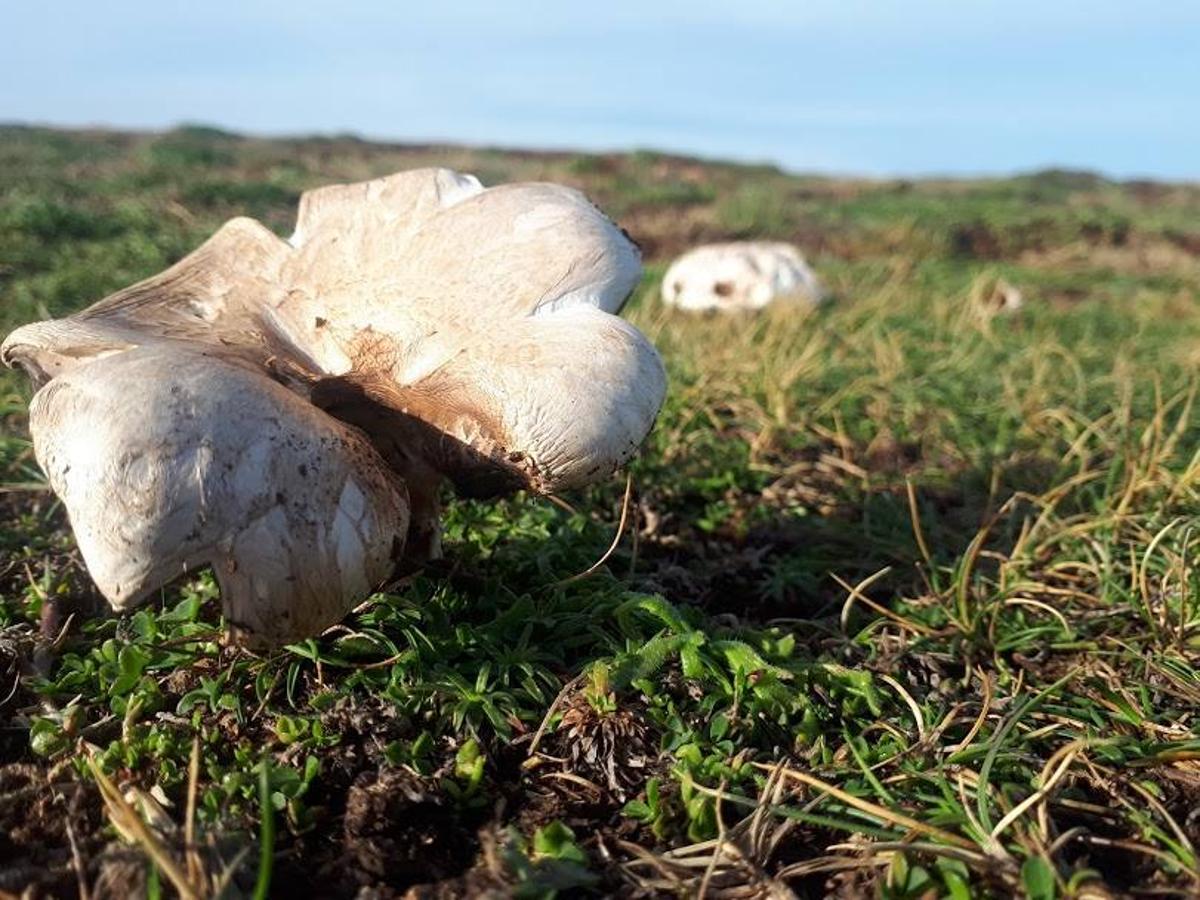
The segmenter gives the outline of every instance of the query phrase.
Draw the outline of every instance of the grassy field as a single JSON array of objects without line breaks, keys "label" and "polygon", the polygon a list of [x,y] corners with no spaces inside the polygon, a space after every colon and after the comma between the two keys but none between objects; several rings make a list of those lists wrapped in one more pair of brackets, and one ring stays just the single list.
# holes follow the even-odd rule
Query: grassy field
[{"label": "grassy field", "polygon": [[[211,577],[185,579],[144,610],[119,619],[102,612],[55,499],[45,489],[24,430],[28,388],[12,373],[0,380],[0,894],[52,895],[465,896],[952,897],[1198,896],[1200,888],[1200,414],[1194,408],[1200,353],[1200,187],[1114,182],[1070,171],[977,182],[836,181],[644,153],[592,156],[376,145],[345,138],[261,142],[194,127],[158,136],[0,128],[0,333],[30,319],[66,313],[173,262],[233,214],[248,214],[287,234],[302,189],[437,163],[476,172],[485,183],[546,178],[583,187],[643,245],[648,275],[626,313],[660,346],[672,381],[666,407],[632,474],[620,542],[594,576],[562,583],[603,557],[622,521],[624,478],[556,504],[535,498],[449,504],[445,560],[374,597],[331,632],[263,659],[222,645]],[[760,236],[797,241],[836,295],[822,311],[775,310],[756,318],[686,318],[659,305],[657,283],[672,254],[703,240]],[[1002,281],[1024,292],[1018,313],[996,311]]]}]

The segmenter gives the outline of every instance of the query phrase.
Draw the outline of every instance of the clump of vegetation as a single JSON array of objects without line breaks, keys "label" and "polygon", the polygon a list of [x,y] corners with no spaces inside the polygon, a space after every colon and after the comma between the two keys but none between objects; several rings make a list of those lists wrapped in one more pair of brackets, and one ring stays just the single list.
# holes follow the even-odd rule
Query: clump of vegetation
[{"label": "clump of vegetation", "polygon": [[[1195,409],[1200,340],[1200,264],[1192,249],[1200,190],[1053,173],[996,182],[864,183],[822,180],[655,155],[588,157],[378,146],[350,140],[267,141],[190,131],[163,137],[0,131],[0,319],[5,326],[83,305],[180,255],[245,200],[285,231],[296,190],[433,163],[578,184],[622,217],[652,262],[630,317],[657,342],[670,369],[671,396],[631,481],[594,489],[577,507],[528,498],[453,506],[446,519],[447,562],[376,595],[330,632],[264,658],[222,645],[211,577],[187,578],[135,615],[88,617],[94,599],[54,498],[45,491],[24,432],[25,390],[15,377],[0,382],[0,627],[0,798],[0,890],[98,893],[310,890],[479,894],[491,890],[532,897],[605,895],[998,896],[1193,895],[1199,887],[1200,709],[1200,426]],[[757,318],[692,319],[659,306],[656,280],[676,248],[746,232],[800,243],[838,299],[822,311],[772,310]],[[1011,315],[984,303],[998,278],[1019,286],[1026,303]],[[606,553],[622,520],[622,541],[594,575],[573,579]],[[765,183],[788,202],[754,204]],[[224,197],[209,184],[247,185]]]}]

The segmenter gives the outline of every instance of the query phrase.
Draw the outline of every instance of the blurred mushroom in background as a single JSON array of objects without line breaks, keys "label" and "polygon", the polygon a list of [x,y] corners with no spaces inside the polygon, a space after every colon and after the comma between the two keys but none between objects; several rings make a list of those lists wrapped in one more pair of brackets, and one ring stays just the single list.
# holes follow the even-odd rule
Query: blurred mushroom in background
[{"label": "blurred mushroom in background", "polygon": [[967,297],[969,312],[984,322],[998,315],[1010,315],[1019,312],[1026,304],[1024,292],[1006,279],[991,272],[986,272],[973,279]]},{"label": "blurred mushroom in background", "polygon": [[667,305],[689,312],[759,310],[778,300],[791,300],[815,306],[828,298],[826,291],[797,248],[790,244],[778,242],[732,242],[697,247],[681,256],[669,267],[662,284],[662,299]]},{"label": "blurred mushroom in background", "polygon": [[995,283],[991,296],[988,298],[991,306],[1003,312],[1017,312],[1024,304],[1024,297],[1021,290],[1001,277]]}]

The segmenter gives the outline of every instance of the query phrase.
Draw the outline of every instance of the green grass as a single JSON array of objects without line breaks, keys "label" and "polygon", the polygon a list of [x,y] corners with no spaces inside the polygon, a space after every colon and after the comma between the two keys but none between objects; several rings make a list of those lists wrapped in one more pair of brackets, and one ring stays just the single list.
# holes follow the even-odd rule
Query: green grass
[{"label": "green grass", "polygon": [[[45,599],[86,606],[91,593],[56,501],[42,489],[24,430],[25,387],[12,375],[2,379],[0,650],[25,666],[0,746],[0,794],[29,788],[46,796],[39,833],[0,822],[0,889],[37,881],[64,894],[77,890],[69,840],[77,840],[87,882],[120,876],[130,890],[162,882],[173,860],[199,896],[215,893],[224,876],[245,893],[307,889],[320,874],[332,895],[434,882],[464,895],[494,888],[529,896],[733,894],[745,885],[785,884],[800,896],[971,897],[1195,896],[1200,836],[1200,422],[1194,409],[1200,342],[1199,188],[1114,183],[1070,172],[982,182],[879,183],[834,181],[649,154],[588,157],[378,146],[341,138],[265,142],[194,127],[160,137],[0,130],[0,327],[68,311],[170,263],[231,215],[249,212],[285,233],[301,189],[436,162],[480,172],[487,181],[547,178],[583,186],[651,250],[646,280],[627,313],[661,348],[672,380],[668,403],[632,474],[631,528],[597,575],[563,584],[603,555],[619,521],[624,479],[568,498],[572,510],[526,496],[499,503],[449,502],[445,560],[371,600],[328,634],[264,658],[222,646],[211,577],[195,576],[134,615],[73,620],[52,649],[35,632]],[[755,235],[795,240],[807,249],[837,298],[815,314],[780,309],[752,319],[684,318],[656,302],[665,253],[694,241]],[[111,839],[128,811],[101,795],[86,759],[161,814],[132,857]],[[1017,315],[997,315],[987,301],[998,277],[1021,287],[1027,303]],[[194,843],[184,846],[188,788],[195,788]]]}]

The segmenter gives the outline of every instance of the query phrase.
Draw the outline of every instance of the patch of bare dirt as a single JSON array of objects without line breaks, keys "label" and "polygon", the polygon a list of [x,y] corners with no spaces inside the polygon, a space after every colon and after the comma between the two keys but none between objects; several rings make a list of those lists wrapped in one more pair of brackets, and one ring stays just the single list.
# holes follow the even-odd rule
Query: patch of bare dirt
[{"label": "patch of bare dirt", "polygon": [[620,217],[621,225],[641,249],[644,259],[667,261],[700,244],[729,240],[732,234],[718,223],[714,207],[710,205],[698,205],[679,208],[657,205],[635,208]]},{"label": "patch of bare dirt", "polygon": [[[1079,241],[1053,248],[1024,251],[1017,259],[1021,265],[1040,270],[1059,272],[1102,269],[1127,274],[1143,276],[1170,274],[1192,278],[1200,277],[1200,250],[1166,239],[1137,236],[1120,245]],[[1200,248],[1200,237],[1196,237],[1197,248]]]},{"label": "patch of bare dirt", "polygon": [[[98,794],[77,780],[67,763],[47,770],[43,765],[29,762],[15,762],[0,766],[0,890],[31,897],[61,897],[76,894],[80,878],[92,879],[90,860],[98,867],[98,857],[106,842],[99,832],[103,821]],[[82,874],[76,866],[73,842],[82,866]]]},{"label": "patch of bare dirt", "polygon": [[1188,253],[1194,256],[1200,256],[1200,232],[1187,232],[1172,230],[1167,230],[1164,235],[1165,239],[1170,243]]},{"label": "patch of bare dirt", "polygon": [[405,771],[394,769],[377,773],[362,773],[348,791],[342,830],[344,854],[341,869],[365,885],[381,882],[392,885],[442,880],[456,876],[469,866],[474,855],[474,836],[465,828],[439,788]]}]

